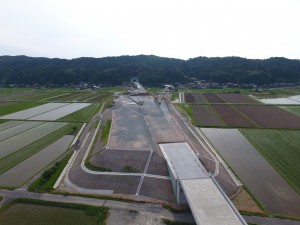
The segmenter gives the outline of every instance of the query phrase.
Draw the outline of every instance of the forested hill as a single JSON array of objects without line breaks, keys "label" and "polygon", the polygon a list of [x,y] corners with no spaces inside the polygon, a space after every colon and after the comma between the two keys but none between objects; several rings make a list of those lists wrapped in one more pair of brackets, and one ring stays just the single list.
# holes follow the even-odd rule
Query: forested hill
[{"label": "forested hill", "polygon": [[233,82],[236,83],[248,83],[263,84],[285,82],[300,82],[300,60],[292,60],[284,58],[272,58],[264,60],[255,60],[236,57],[211,58],[205,57],[199,57],[187,60],[183,60],[153,56],[138,55],[140,56],[127,56],[96,58],[79,58],[70,60],[64,59],[35,58],[24,56],[0,56],[0,84],[10,84],[14,83],[21,84],[66,84],[84,82],[89,82],[97,84],[121,85],[124,81],[129,81],[131,77],[138,76],[141,82],[145,85],[160,85],[166,83],[186,83],[193,77],[199,80],[206,80],[221,83]]}]

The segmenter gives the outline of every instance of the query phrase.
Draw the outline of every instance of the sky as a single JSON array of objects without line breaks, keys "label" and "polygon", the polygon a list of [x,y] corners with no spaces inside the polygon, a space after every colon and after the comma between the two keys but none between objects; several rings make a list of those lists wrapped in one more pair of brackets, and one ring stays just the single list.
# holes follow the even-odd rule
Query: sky
[{"label": "sky", "polygon": [[213,57],[236,56],[261,59],[272,57],[284,57],[292,59],[300,59],[300,0],[125,0],[0,0],[0,55],[24,55],[38,57],[60,58],[99,57],[141,54],[183,59],[187,59],[202,56]]}]

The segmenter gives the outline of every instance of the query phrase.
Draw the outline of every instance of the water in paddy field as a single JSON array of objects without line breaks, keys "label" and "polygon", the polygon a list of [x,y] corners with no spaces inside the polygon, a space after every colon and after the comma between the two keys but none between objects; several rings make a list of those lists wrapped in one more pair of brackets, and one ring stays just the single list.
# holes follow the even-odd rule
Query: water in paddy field
[{"label": "water in paddy field", "polygon": [[300,105],[300,95],[294,95],[296,96],[292,96],[283,98],[272,98],[260,99],[258,100],[265,104],[291,104]]}]

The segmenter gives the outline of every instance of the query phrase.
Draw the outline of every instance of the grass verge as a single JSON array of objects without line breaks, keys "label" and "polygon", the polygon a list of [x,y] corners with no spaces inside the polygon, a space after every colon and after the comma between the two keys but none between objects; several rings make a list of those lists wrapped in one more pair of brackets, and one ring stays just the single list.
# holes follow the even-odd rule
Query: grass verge
[{"label": "grass verge", "polygon": [[109,135],[112,122],[111,118],[110,120],[109,118],[106,122],[106,125],[104,126],[102,126],[101,140],[105,146],[107,144]]},{"label": "grass verge", "polygon": [[196,225],[196,223],[188,222],[177,222],[166,219],[162,219],[162,222],[163,220],[164,224],[169,225]]},{"label": "grass verge", "polygon": [[195,122],[192,111],[191,106],[187,104],[176,104],[176,106],[177,106],[183,110],[189,117],[193,125]]},{"label": "grass verge", "polygon": [[[85,165],[88,169],[96,171],[104,171],[111,172],[111,169],[109,168],[98,166],[95,165],[90,162],[90,159],[93,155],[94,147],[98,139],[99,133],[98,131],[97,133],[91,148],[89,152],[88,156],[85,162]],[[93,126],[95,130],[98,127],[99,123],[99,121],[96,121]]]},{"label": "grass verge", "polygon": [[104,171],[111,172],[111,169],[109,168],[98,166],[96,166],[92,164],[91,163],[89,160],[86,160],[85,165],[88,169],[96,171]]},{"label": "grass verge", "polygon": [[48,192],[52,190],[55,183],[58,178],[67,164],[69,160],[72,155],[72,153],[70,153],[59,162],[55,163],[55,164],[52,168],[48,169],[45,171],[44,172],[41,177],[40,177],[30,185],[28,189],[29,191],[38,192]]},{"label": "grass verge", "polygon": [[122,172],[131,173],[139,173],[139,170],[132,166],[128,165],[127,165],[122,168]]},{"label": "grass verge", "polygon": [[177,92],[173,92],[171,96],[171,101],[179,100],[179,93]]}]

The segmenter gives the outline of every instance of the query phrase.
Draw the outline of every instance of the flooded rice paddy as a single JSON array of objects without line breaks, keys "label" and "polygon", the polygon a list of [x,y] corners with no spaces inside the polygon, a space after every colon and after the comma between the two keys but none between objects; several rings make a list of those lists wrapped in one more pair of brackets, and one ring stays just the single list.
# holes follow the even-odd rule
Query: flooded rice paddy
[{"label": "flooded rice paddy", "polygon": [[18,125],[25,122],[26,121],[11,121],[7,122],[0,124],[0,132],[10,128]]},{"label": "flooded rice paddy", "polygon": [[38,120],[53,121],[63,117],[67,115],[77,111],[90,105],[90,103],[49,103],[47,104],[46,104],[35,107],[25,110],[10,114],[0,117],[0,119],[25,120]]},{"label": "flooded rice paddy", "polygon": [[17,119],[24,120],[35,116],[46,112],[63,106],[67,105],[67,103],[49,103],[47,104],[41,105],[36,107],[24,110],[14,113],[10,114],[0,117],[0,119]]},{"label": "flooded rice paddy", "polygon": [[32,128],[42,124],[44,122],[40,122],[32,121],[33,122],[28,122],[22,123],[16,126],[12,127],[0,132],[0,142],[11,137],[21,133]]},{"label": "flooded rice paddy", "polygon": [[279,104],[279,105],[283,104],[287,104],[300,105],[300,95],[296,95],[294,96],[278,98],[268,98],[260,99],[258,100],[265,104]]},{"label": "flooded rice paddy", "polygon": [[33,117],[28,120],[44,120],[53,121],[63,117],[67,115],[77,111],[90,105],[90,103],[72,103],[53,110],[47,112]]},{"label": "flooded rice paddy", "polygon": [[0,175],[0,186],[18,187],[24,183],[32,177],[39,172],[56,159],[65,152],[70,144],[74,137],[73,135],[66,135],[48,146],[32,156],[28,158],[14,167]]},{"label": "flooded rice paddy", "polygon": [[15,152],[29,144],[34,142],[60,128],[66,125],[67,125],[67,123],[61,122],[47,122],[49,123],[44,123],[31,129],[0,142],[0,159],[5,157]]},{"label": "flooded rice paddy", "polygon": [[300,211],[299,205],[300,203],[300,197],[263,157],[259,153],[237,129],[225,129],[205,128],[201,128],[201,130],[237,175],[250,191],[262,204],[267,210],[276,213],[300,216]]}]

